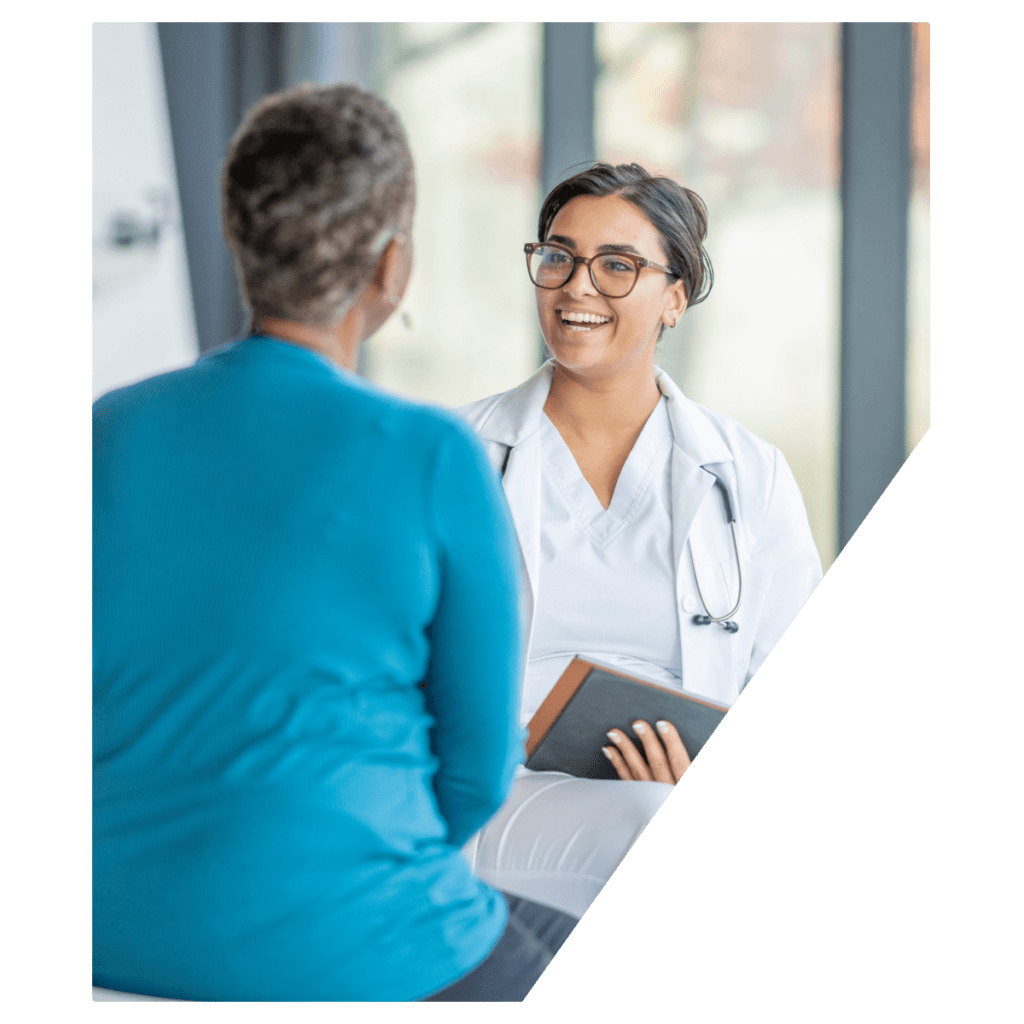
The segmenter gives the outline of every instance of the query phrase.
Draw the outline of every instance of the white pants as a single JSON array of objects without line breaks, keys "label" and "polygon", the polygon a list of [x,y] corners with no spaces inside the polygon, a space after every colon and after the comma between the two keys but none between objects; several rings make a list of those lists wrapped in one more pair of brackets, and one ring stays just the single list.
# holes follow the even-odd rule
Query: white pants
[{"label": "white pants", "polygon": [[525,772],[515,779],[511,794],[491,821],[466,844],[464,851],[479,878],[496,888],[555,908],[580,918],[674,787],[665,783],[580,779],[558,772]]}]

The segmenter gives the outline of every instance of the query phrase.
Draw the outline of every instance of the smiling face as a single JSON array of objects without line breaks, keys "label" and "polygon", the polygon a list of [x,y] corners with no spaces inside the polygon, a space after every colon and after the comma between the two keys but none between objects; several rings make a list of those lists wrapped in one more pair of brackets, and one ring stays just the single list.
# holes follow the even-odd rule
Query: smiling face
[{"label": "smiling face", "polygon": [[[653,365],[654,350],[662,324],[673,325],[685,309],[686,299],[683,283],[653,268],[643,268],[633,290],[623,298],[608,298],[597,291],[585,266],[577,266],[571,279],[558,289],[536,288],[539,321],[548,347],[559,366],[579,376],[607,376],[623,370],[636,370],[638,363]],[[618,251],[641,256],[664,266],[668,262],[658,231],[636,206],[617,195],[605,196],[578,196],[567,203],[555,216],[546,241],[563,245],[577,256],[591,257],[601,252]]]}]

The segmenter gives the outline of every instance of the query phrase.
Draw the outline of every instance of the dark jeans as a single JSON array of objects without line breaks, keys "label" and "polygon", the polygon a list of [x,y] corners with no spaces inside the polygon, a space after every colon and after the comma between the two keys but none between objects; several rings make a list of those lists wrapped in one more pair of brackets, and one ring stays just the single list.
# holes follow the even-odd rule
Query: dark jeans
[{"label": "dark jeans", "polygon": [[453,984],[428,997],[423,1001],[522,1001],[579,920],[555,909],[504,893],[509,910],[509,918],[503,934],[487,958],[472,971]]}]

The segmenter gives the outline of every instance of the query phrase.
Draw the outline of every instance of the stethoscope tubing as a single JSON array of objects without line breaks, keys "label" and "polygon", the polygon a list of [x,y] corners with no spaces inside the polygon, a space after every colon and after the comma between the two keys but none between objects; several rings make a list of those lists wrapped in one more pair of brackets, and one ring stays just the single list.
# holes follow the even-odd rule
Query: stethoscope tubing
[{"label": "stethoscope tubing", "polygon": [[700,619],[699,625],[727,621],[736,613],[740,606],[742,598],[742,574],[735,531],[735,524],[731,521],[729,525],[731,529],[738,576],[738,587],[736,603],[728,612],[720,616],[712,616],[700,587],[699,580],[691,549],[690,554],[691,565],[694,573],[694,579],[699,597],[707,613],[705,616],[698,616],[694,619]]},{"label": "stethoscope tubing", "polygon": [[698,594],[706,614],[694,616],[693,622],[698,625],[707,625],[713,623],[721,623],[728,632],[737,632],[739,627],[735,622],[729,621],[738,610],[742,599],[742,571],[735,528],[735,516],[727,488],[721,479],[715,473],[715,483],[721,493],[725,507],[726,515],[731,532],[738,577],[738,586],[736,603],[728,612],[720,616],[712,616],[700,587],[699,578],[693,557],[692,546],[690,550],[690,561]]}]

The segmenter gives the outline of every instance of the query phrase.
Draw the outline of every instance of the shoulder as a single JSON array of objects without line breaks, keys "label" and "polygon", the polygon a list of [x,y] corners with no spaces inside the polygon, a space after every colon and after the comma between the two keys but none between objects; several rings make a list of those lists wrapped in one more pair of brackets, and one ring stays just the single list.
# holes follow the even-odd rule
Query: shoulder
[{"label": "shoulder", "polygon": [[525,381],[513,388],[461,407],[456,411],[484,441],[498,447],[508,447],[518,445],[535,431],[540,424],[544,405],[550,391],[554,364],[549,360]]},{"label": "shoulder", "polygon": [[347,382],[352,389],[356,402],[362,406],[366,414],[383,426],[387,426],[409,438],[417,447],[423,444],[429,447],[452,444],[457,446],[479,448],[479,441],[470,424],[455,410],[398,394],[361,378],[353,378]]},{"label": "shoulder", "polygon": [[456,408],[454,412],[466,423],[476,431],[486,422],[497,407],[512,391],[506,391],[467,404]]},{"label": "shoulder", "polygon": [[484,446],[471,425],[455,410],[401,396],[361,379],[355,379],[351,384],[355,401],[361,408],[357,414],[365,425],[362,435],[368,445],[379,446],[382,456],[401,458],[405,476],[423,474],[436,486],[461,488],[480,477],[490,477]]},{"label": "shoulder", "polygon": [[550,390],[553,368],[549,360],[525,381],[510,389],[460,407],[455,411],[478,432],[508,442],[525,428],[534,428]]},{"label": "shoulder", "polygon": [[227,344],[202,355],[190,366],[160,374],[106,393],[93,403],[93,418],[97,428],[143,422],[153,429],[176,429],[182,422],[209,419],[221,426],[225,421],[244,423],[254,420],[293,434],[315,434],[325,449],[350,446],[354,438],[371,449],[390,449],[406,458],[425,457],[442,445],[479,446],[472,428],[455,412],[398,395],[329,362],[326,358],[294,345],[272,339],[252,338]]},{"label": "shoulder", "polygon": [[782,454],[776,446],[763,439],[744,426],[737,420],[727,415],[693,403],[694,408],[726,446],[736,461],[745,467],[759,468],[767,472],[773,471],[777,460]]},{"label": "shoulder", "polygon": [[782,451],[728,415],[705,407],[686,397],[666,375],[661,374],[661,388],[672,399],[670,410],[676,442],[691,459],[720,478],[732,492],[739,506],[737,513],[742,517],[745,529],[756,535],[764,524],[772,522],[780,514],[794,522],[803,531],[806,515],[798,486]]},{"label": "shoulder", "polygon": [[710,409],[687,397],[664,371],[659,371],[659,387],[670,400],[669,409],[677,443],[697,464],[706,465],[731,462],[737,463],[737,472],[772,472],[780,453],[776,447],[758,436],[729,415]]},{"label": "shoulder", "polygon": [[164,372],[108,391],[94,400],[92,407],[94,423],[99,424],[106,421],[118,421],[138,411],[143,412],[161,399],[188,391],[196,363],[188,366]]}]

